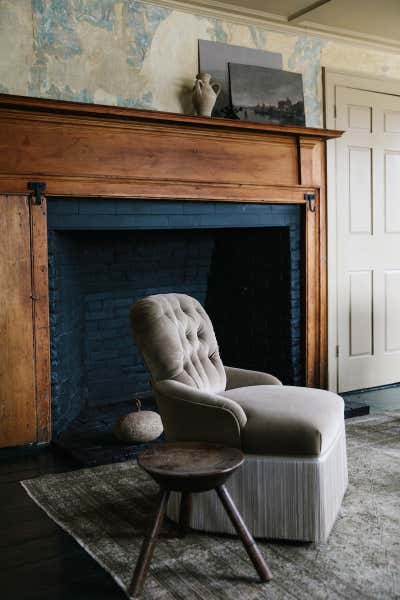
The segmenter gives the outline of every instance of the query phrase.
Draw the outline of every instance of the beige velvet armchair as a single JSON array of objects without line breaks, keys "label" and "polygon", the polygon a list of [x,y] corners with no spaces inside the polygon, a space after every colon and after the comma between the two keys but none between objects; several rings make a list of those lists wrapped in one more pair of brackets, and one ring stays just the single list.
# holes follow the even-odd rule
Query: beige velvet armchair
[{"label": "beige velvet armchair", "polygon": [[[285,386],[273,375],[223,366],[211,321],[198,301],[184,294],[160,294],[142,299],[132,307],[131,316],[134,336],[148,369],[168,441],[198,441],[213,442],[241,448],[247,457],[245,464],[231,481],[231,490],[248,523],[252,523],[253,534],[258,536],[308,540],[325,540],[336,517],[347,483],[346,448],[343,421],[343,400],[335,394],[317,389]],[[201,494],[193,507],[192,527],[229,533],[232,527],[208,494]],[[178,504],[172,497],[169,508],[170,516],[177,517]]]}]

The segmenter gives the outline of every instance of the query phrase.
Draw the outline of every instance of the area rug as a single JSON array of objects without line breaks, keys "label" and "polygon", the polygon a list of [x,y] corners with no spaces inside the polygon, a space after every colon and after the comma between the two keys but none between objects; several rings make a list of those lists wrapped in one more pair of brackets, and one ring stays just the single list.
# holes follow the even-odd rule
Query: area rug
[{"label": "area rug", "polygon": [[[273,573],[275,579],[266,584],[259,583],[242,545],[236,537],[193,533],[183,539],[177,538],[174,526],[167,522],[157,547],[142,596],[146,600],[205,600],[356,599],[400,599],[400,412],[392,412],[351,420],[346,423],[348,444],[350,482],[340,514],[327,544],[298,544],[258,541]],[[21,482],[27,492],[48,515],[75,538],[112,576],[126,592],[141,544],[144,528],[155,505],[157,487],[135,462],[129,461],[60,474],[49,475]]]}]

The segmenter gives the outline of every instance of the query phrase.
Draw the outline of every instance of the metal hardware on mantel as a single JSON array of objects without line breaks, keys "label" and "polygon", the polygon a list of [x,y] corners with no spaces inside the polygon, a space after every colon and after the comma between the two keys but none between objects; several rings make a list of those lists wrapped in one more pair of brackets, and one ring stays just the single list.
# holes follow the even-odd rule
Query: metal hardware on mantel
[{"label": "metal hardware on mantel", "polygon": [[309,207],[310,212],[315,212],[315,204],[312,203],[315,202],[315,194],[313,193],[305,193],[304,196],[304,200],[308,201]]},{"label": "metal hardware on mantel", "polygon": [[31,189],[31,203],[34,205],[41,205],[42,203],[42,198],[45,192],[46,188],[46,183],[44,182],[28,182],[27,186],[30,191]]}]

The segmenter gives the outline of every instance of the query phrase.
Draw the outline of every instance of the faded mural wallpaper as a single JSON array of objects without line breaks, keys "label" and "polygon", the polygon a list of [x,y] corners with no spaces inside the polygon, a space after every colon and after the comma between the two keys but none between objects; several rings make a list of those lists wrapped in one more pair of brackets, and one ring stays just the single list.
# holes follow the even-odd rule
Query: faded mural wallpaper
[{"label": "faded mural wallpaper", "polygon": [[224,20],[203,17],[134,0],[0,0],[0,92],[51,98],[180,112],[191,112],[190,92],[197,69],[197,42],[199,38],[279,52],[283,57],[283,68],[303,75],[307,126],[320,126],[322,122],[321,100],[322,96],[321,66],[400,79],[400,57],[395,54],[353,44],[323,39],[313,36],[283,33],[260,27],[241,25]]}]

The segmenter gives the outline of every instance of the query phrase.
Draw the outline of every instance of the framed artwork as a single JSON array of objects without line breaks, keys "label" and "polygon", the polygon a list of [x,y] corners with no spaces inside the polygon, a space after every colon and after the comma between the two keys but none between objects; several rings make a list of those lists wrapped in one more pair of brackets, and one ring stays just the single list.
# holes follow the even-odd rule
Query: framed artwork
[{"label": "framed artwork", "polygon": [[231,110],[228,63],[233,63],[278,69],[282,69],[282,55],[277,53],[216,42],[203,40],[199,40],[199,71],[208,73],[212,75],[212,82],[218,82],[221,86],[221,91],[218,96],[212,115],[219,117],[235,117]]},{"label": "framed artwork", "polygon": [[302,76],[299,74],[281,70],[233,63],[229,63],[229,71],[231,102],[233,113],[241,120],[290,125],[305,125],[305,115]]}]

